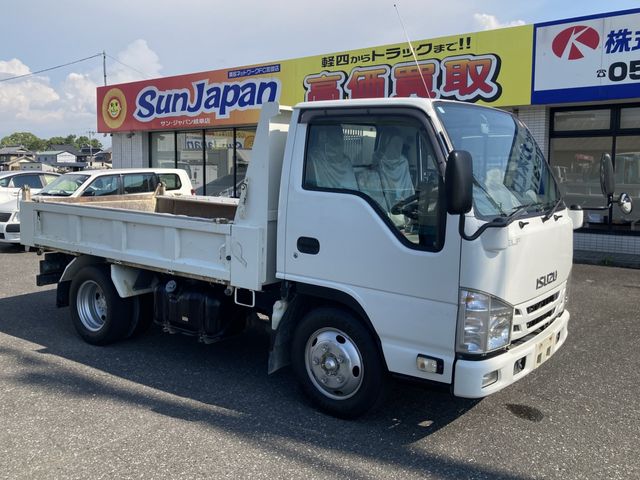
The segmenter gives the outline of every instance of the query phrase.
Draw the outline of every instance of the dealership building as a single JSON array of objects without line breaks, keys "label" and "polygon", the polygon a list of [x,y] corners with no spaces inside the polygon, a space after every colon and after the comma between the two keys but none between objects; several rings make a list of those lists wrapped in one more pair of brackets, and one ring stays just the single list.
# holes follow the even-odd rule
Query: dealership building
[{"label": "dealership building", "polygon": [[640,8],[597,15],[412,42],[417,62],[406,42],[314,56],[102,87],[98,89],[98,131],[112,134],[113,167],[169,166],[187,169],[199,194],[237,196],[237,182],[242,178],[250,159],[260,108],[264,102],[277,101],[284,106],[306,101],[354,98],[413,96],[460,100],[500,108],[512,112],[526,123],[547,157],[568,205],[600,206],[605,203],[600,191],[599,164],[603,154],[608,153],[613,158],[617,193],[626,192],[633,197],[635,210],[624,216],[616,206],[608,211],[588,211],[584,227],[575,233],[575,250],[640,256]]}]

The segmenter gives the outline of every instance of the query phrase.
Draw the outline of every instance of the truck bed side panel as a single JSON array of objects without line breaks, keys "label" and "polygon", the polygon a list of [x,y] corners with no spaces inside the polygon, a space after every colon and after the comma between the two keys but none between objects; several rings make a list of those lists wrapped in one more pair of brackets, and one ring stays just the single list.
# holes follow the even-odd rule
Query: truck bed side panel
[{"label": "truck bed side panel", "polygon": [[22,202],[23,244],[103,257],[118,262],[141,266],[147,266],[157,270],[198,277],[208,278],[214,281],[230,281],[230,264],[226,259],[226,246],[230,237],[231,225],[217,223],[213,220],[178,216],[167,214],[66,204]]}]

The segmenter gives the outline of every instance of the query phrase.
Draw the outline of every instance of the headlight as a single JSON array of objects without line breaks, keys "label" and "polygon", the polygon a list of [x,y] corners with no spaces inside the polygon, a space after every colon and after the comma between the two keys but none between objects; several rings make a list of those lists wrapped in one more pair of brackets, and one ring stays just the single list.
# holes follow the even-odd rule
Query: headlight
[{"label": "headlight", "polygon": [[564,290],[559,293],[563,296],[560,303],[559,310],[559,314],[565,313],[564,312],[567,307],[568,302],[570,294],[571,273],[570,273],[566,281],[565,285]]},{"label": "headlight", "polygon": [[21,212],[17,211],[14,216],[14,221],[19,223],[20,221],[20,213]]},{"label": "headlight", "polygon": [[513,307],[492,296],[469,290],[460,290],[460,298],[458,318],[457,352],[483,354],[507,346],[510,342],[510,336],[513,317]]}]

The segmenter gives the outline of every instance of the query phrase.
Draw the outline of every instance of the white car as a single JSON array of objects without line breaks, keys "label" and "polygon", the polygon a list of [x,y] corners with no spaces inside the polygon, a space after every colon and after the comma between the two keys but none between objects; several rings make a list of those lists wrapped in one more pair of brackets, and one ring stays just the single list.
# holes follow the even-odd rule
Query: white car
[{"label": "white car", "polygon": [[[40,196],[48,198],[64,197],[99,196],[141,194],[152,194],[160,182],[164,183],[166,195],[191,195],[195,193],[187,172],[181,169],[159,169],[145,168],[143,169],[126,169],[92,170],[67,173],[56,178],[44,188],[30,191]],[[20,243],[19,202],[17,196],[7,203],[0,203],[0,242],[13,243]]]},{"label": "white car", "polygon": [[38,194],[43,187],[55,180],[60,174],[49,172],[29,170],[25,171],[12,171],[0,172],[0,242],[19,243],[19,218],[18,213],[20,197],[20,191],[23,186],[28,185],[33,193]]},{"label": "white car", "polygon": [[6,171],[0,172],[0,203],[16,198],[23,186],[28,185],[33,193],[37,193],[45,186],[57,178],[60,174],[35,170],[22,170],[20,171]]}]

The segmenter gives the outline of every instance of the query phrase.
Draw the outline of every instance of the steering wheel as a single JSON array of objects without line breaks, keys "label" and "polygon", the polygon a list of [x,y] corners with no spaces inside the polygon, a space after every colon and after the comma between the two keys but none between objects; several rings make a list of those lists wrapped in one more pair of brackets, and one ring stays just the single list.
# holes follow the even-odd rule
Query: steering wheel
[{"label": "steering wheel", "polygon": [[407,197],[394,204],[391,208],[391,213],[395,215],[402,214],[409,218],[413,220],[418,220],[418,204],[419,196],[417,192]]}]

